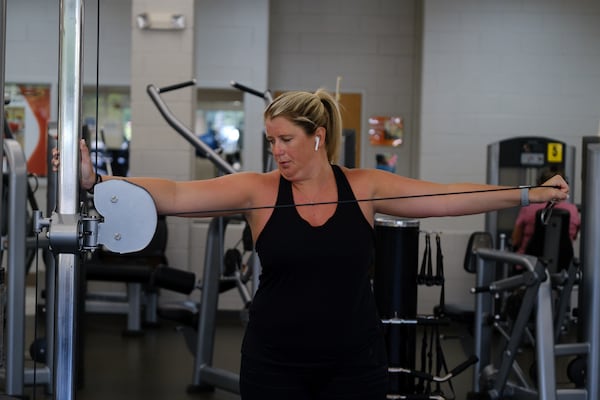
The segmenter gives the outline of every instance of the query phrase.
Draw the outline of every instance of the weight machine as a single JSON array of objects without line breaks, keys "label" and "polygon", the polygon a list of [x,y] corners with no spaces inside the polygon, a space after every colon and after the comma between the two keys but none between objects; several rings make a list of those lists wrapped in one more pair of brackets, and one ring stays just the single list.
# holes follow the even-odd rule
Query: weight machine
[{"label": "weight machine", "polygon": [[[520,254],[483,249],[478,251],[477,291],[475,328],[476,354],[480,360],[475,369],[471,399],[485,398],[590,400],[600,398],[600,385],[595,378],[600,372],[600,342],[597,333],[600,328],[600,296],[597,289],[600,284],[600,253],[597,245],[600,226],[598,207],[600,196],[600,147],[597,136],[583,139],[582,219],[580,265],[572,264],[557,273],[554,269],[557,260],[548,260],[545,252],[539,256],[544,263],[542,270],[538,270],[538,258],[530,258],[525,273],[531,280],[516,282],[523,277],[506,278],[506,274],[496,270],[497,266],[511,264],[526,265]],[[511,138],[488,147],[488,183],[509,184],[515,180],[533,182],[537,174],[537,169],[546,166],[559,166],[574,183],[574,148],[558,141],[541,137]],[[579,287],[578,314],[578,337],[575,343],[558,343],[572,288],[577,283]],[[518,287],[524,294],[517,305],[511,332],[505,330],[504,322],[496,319],[494,295],[505,298],[507,290]],[[486,214],[486,229],[501,237],[509,231],[514,218],[506,218],[513,210],[504,210]],[[536,363],[530,372],[530,380],[515,360],[516,353],[527,340],[535,346]],[[567,374],[576,387],[556,387],[556,357],[575,357],[568,365]],[[493,360],[490,353],[492,334],[497,329],[506,341],[498,360]],[[557,295],[551,292],[556,285],[562,291]]]},{"label": "weight machine", "polygon": [[[252,251],[247,261],[249,271],[245,274],[236,271],[228,276],[222,276],[225,269],[224,260],[225,251],[224,244],[227,225],[234,220],[243,220],[242,216],[230,216],[226,217],[215,217],[210,222],[207,235],[203,278],[199,285],[201,292],[200,303],[193,309],[188,308],[182,312],[186,314],[182,319],[188,321],[188,325],[195,325],[195,339],[187,339],[194,354],[194,363],[192,383],[188,388],[188,392],[200,392],[213,390],[215,386],[234,393],[239,393],[239,376],[229,371],[213,366],[213,352],[219,293],[233,286],[237,288],[244,303],[248,306],[258,285],[260,266],[258,256],[252,249],[248,249],[251,245],[245,245],[246,249]],[[211,161],[222,174],[236,173],[235,169],[175,117],[164,102],[160,95],[169,91],[195,85],[195,81],[190,81],[161,88],[151,85],[147,85],[147,93],[167,123],[191,144],[199,154]],[[269,102],[271,98],[269,92],[263,94],[233,81],[232,86],[261,97]],[[252,293],[248,291],[246,284],[251,279]]]},{"label": "weight machine", "polygon": [[[600,339],[598,335],[600,328],[600,294],[597,289],[600,285],[600,250],[597,245],[600,232],[600,212],[597,206],[600,200],[600,144],[588,143],[585,149],[587,162],[585,166],[586,178],[582,185],[586,188],[584,202],[584,218],[586,222],[582,236],[582,248],[581,295],[579,319],[580,337],[576,343],[556,343],[556,333],[559,328],[560,316],[555,319],[552,305],[551,282],[552,277],[538,258],[504,251],[485,249],[477,250],[478,259],[477,270],[475,337],[475,354],[478,358],[473,379],[473,392],[469,398],[499,399],[504,398],[552,400],[588,400],[600,398],[600,384],[597,379],[600,372]],[[517,287],[525,287],[525,293],[510,336],[502,352],[499,365],[495,367],[490,354],[492,331],[490,321],[493,317],[493,300],[489,293],[497,293]],[[529,385],[523,373],[514,362],[524,332],[534,309],[536,309],[535,322],[536,386]],[[575,356],[582,361],[576,364],[583,382],[576,388],[557,388],[555,357]],[[494,267],[498,263],[511,263],[525,266],[525,273],[497,281]],[[515,371],[517,382],[509,379],[510,370]],[[559,305],[558,312],[565,309]]]},{"label": "weight machine", "polygon": [[[52,355],[49,369],[40,368],[39,372],[53,378],[52,385],[54,399],[69,400],[75,398],[75,345],[78,335],[75,322],[77,313],[79,276],[79,258],[81,252],[91,251],[101,244],[115,252],[129,252],[142,249],[149,243],[156,224],[156,211],[150,195],[139,187],[123,182],[106,182],[97,186],[95,192],[95,203],[101,215],[90,215],[80,207],[79,194],[79,149],[81,97],[83,10],[83,0],[61,0],[60,5],[58,107],[58,146],[60,153],[60,168],[56,176],[57,189],[56,207],[49,218],[44,218],[39,210],[33,214],[34,233],[39,234],[46,228],[49,246],[54,254],[50,264],[56,278],[46,296],[53,299],[51,313],[53,320]],[[9,298],[14,298],[13,307],[9,307],[9,323],[15,330],[8,335],[13,337],[15,355],[6,375],[7,395],[22,397],[25,371],[21,364],[23,352],[22,345],[14,334],[24,329],[18,329],[24,322],[24,293],[19,293],[19,288],[24,287],[24,271],[10,271],[17,281],[11,284]],[[1,26],[2,33],[1,50],[4,55],[6,8],[6,1],[1,1]],[[25,259],[23,238],[21,248],[13,249],[9,257]],[[2,93],[4,82],[4,66],[2,63],[0,77]],[[3,103],[0,109],[2,127],[4,115]],[[23,184],[23,179],[12,179],[14,184]],[[15,189],[15,193],[25,193],[25,187]],[[13,162],[13,172],[17,172],[18,163]],[[105,221],[101,216],[109,214],[111,218]],[[25,223],[16,225],[25,229]],[[22,233],[12,231],[15,236]],[[18,152],[10,151],[9,156]]]}]

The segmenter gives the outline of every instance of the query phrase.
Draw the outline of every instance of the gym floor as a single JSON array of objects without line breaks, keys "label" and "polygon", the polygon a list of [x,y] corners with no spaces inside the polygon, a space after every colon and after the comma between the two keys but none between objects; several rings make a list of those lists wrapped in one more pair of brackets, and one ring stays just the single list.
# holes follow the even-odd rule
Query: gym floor
[{"label": "gym floor", "polygon": [[[86,323],[85,352],[83,384],[75,397],[79,400],[101,400],[109,398],[113,400],[138,399],[150,400],[167,399],[203,399],[224,400],[239,399],[239,396],[217,389],[213,392],[198,394],[187,394],[187,387],[191,384],[194,360],[176,323],[162,320],[159,327],[147,329],[142,337],[128,337],[121,334],[126,322],[124,318],[102,315],[88,315]],[[242,322],[228,318],[220,321],[215,336],[214,365],[237,373],[239,371],[240,349],[243,330]]]},{"label": "gym floor", "polygon": [[[187,399],[206,400],[239,400],[239,396],[220,389],[205,393],[188,393],[187,389],[192,380],[194,358],[185,343],[184,336],[174,321],[161,320],[159,326],[145,329],[142,336],[123,336],[123,330],[126,326],[126,316],[117,315],[87,314],[83,321],[84,343],[84,359],[78,380],[76,399],[81,400],[143,400]],[[219,313],[215,335],[214,366],[236,373],[239,369],[240,349],[244,327],[236,313]],[[441,345],[448,369],[452,369],[467,359],[472,353],[472,341],[465,327],[455,323],[440,327]],[[449,399],[464,400],[471,389],[473,371],[471,367],[452,379],[452,389],[446,382],[439,387]],[[39,386],[34,397],[32,388],[28,387],[25,394],[31,399],[51,399],[43,386]],[[571,386],[565,376],[566,365],[563,361],[557,365],[557,384]],[[519,363],[527,370],[533,361],[530,349],[524,349],[519,356]],[[421,367],[421,348],[423,336],[418,332],[416,342],[416,366]],[[33,316],[28,316],[26,331],[33,332]],[[27,348],[32,341],[32,336],[26,343]]]},{"label": "gym floor", "polygon": [[[144,335],[134,336],[123,335],[123,330],[126,326],[126,316],[117,315],[87,314],[84,323],[84,359],[77,378],[76,400],[151,400],[182,399],[211,400],[239,400],[239,396],[219,389],[205,393],[187,393],[187,389],[192,380],[193,365],[194,360],[186,345],[183,335],[175,322],[161,320],[159,326],[144,329]],[[220,318],[215,336],[214,365],[237,373],[239,368],[241,342],[243,333],[242,323],[228,317]],[[42,384],[35,392],[35,398],[42,400],[52,399]],[[33,317],[27,317],[27,332],[33,332]],[[32,388],[28,387],[25,392],[31,400],[34,395]],[[28,340],[26,347],[32,342]],[[33,363],[27,363],[31,368]]]},{"label": "gym floor", "polygon": [[[175,399],[218,400],[239,400],[239,396],[219,389],[206,393],[188,393],[187,389],[192,379],[193,364],[194,360],[185,343],[183,335],[175,322],[161,320],[159,327],[146,328],[143,335],[130,337],[123,335],[123,329],[126,325],[125,316],[113,315],[87,314],[84,323],[84,357],[83,368],[76,396],[77,400],[156,400]],[[240,349],[244,328],[242,322],[228,314],[219,318],[215,337],[214,366],[237,373],[239,371]],[[459,328],[448,327],[446,331],[446,337],[442,343],[448,367],[451,369],[466,359],[465,353],[457,336]],[[464,399],[471,386],[472,368],[453,379],[455,396],[450,396],[451,392],[447,384],[442,385],[442,390],[451,398]],[[36,392],[36,399],[49,399],[53,397],[45,394],[44,387],[40,387]],[[421,337],[417,337],[417,345],[420,350]],[[28,388],[30,400],[33,392]],[[416,365],[420,365],[419,358]]]}]

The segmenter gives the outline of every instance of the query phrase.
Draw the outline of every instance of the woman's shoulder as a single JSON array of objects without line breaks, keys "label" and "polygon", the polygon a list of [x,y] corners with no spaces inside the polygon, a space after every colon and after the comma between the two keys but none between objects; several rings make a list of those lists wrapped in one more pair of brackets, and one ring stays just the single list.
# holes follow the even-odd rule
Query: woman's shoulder
[{"label": "woman's shoulder", "polygon": [[356,196],[365,198],[373,196],[376,190],[377,185],[384,181],[385,174],[392,174],[382,170],[363,168],[354,168],[340,167],[345,175]]},{"label": "woman's shoulder", "polygon": [[251,184],[260,184],[278,182],[280,175],[279,171],[276,170],[264,173],[260,172],[244,171],[229,175],[231,179],[232,179]]},{"label": "woman's shoulder", "polygon": [[352,186],[353,185],[362,185],[370,181],[373,177],[372,170],[361,168],[349,168],[341,166],[338,168],[340,168]]},{"label": "woman's shoulder", "polygon": [[264,173],[258,172],[241,172],[236,174],[239,181],[240,185],[243,185],[253,192],[258,192],[258,193],[267,191],[269,189],[274,190],[278,189],[280,177],[281,176],[278,170],[268,172]]},{"label": "woman's shoulder", "polygon": [[350,168],[342,166],[338,166],[344,173],[348,177],[354,179],[369,179],[373,177],[376,173],[381,172],[380,170],[364,168]]},{"label": "woman's shoulder", "polygon": [[361,184],[372,184],[380,182],[385,182],[398,180],[404,178],[394,173],[374,168],[354,168],[340,167],[351,183],[354,181]]}]

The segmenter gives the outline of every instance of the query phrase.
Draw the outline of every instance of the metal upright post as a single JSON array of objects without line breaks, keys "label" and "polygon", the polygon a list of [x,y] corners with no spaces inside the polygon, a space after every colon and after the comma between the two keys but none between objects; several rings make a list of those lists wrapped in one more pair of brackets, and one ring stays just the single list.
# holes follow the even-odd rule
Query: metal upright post
[{"label": "metal upright post", "polygon": [[[2,97],[0,104],[0,129],[4,129],[5,120],[4,101],[4,96],[5,86],[4,82],[5,78],[5,60],[6,28],[6,0],[0,0],[0,93]],[[3,200],[4,199],[3,192],[4,174],[0,172],[0,226],[4,226],[3,216],[6,215],[4,211],[7,206]],[[0,135],[0,151],[4,150],[3,131]],[[0,346],[4,346],[5,340],[4,343],[0,343]],[[1,308],[5,306],[4,304],[0,304]],[[7,348],[3,348],[3,352],[5,352]],[[5,329],[2,325],[0,328]],[[8,379],[5,376],[5,381]]]},{"label": "metal upright post", "polygon": [[56,272],[55,319],[54,376],[55,399],[63,400],[74,399],[75,390],[74,380],[75,374],[75,349],[76,329],[75,318],[77,309],[78,279],[79,268],[77,254],[79,199],[79,136],[81,124],[82,61],[83,5],[82,0],[61,0],[60,4],[58,106],[58,146],[60,153],[60,166],[57,178],[58,191],[57,200],[57,211],[52,220],[51,227],[52,234],[64,238],[59,246],[54,245],[53,250],[57,255]]},{"label": "metal upright post", "polygon": [[8,201],[2,206],[7,207],[9,234],[9,240],[7,266],[6,328],[6,338],[4,343],[6,347],[5,386],[6,393],[12,396],[24,396],[24,354],[25,350],[23,333],[25,329],[25,244],[26,234],[25,229],[26,211],[23,205],[26,201],[26,162],[24,153],[16,140],[5,140],[4,155],[9,172]]},{"label": "metal upright post", "polygon": [[[48,386],[48,393],[54,393],[52,368],[54,367],[55,323],[55,305],[54,307],[56,288],[56,278],[55,274],[56,268],[56,259],[51,249],[47,248],[43,252],[43,256],[46,272],[45,276],[46,292],[46,346],[47,344],[46,355],[47,365],[50,369],[51,375]],[[46,209],[46,215],[50,215],[56,209],[57,181],[57,174],[52,172],[52,155],[51,150],[58,147],[57,135],[48,135],[47,150],[47,164],[49,172],[47,178]],[[55,133],[57,128],[53,121],[51,130]]]},{"label": "metal upright post", "polygon": [[586,180],[583,184],[585,188],[584,209],[585,226],[582,236],[584,253],[582,255],[583,268],[582,293],[582,300],[580,307],[584,340],[589,346],[589,352],[587,356],[586,387],[589,399],[600,399],[600,383],[597,378],[600,373],[600,339],[597,334],[600,330],[600,280],[600,248],[597,243],[600,238],[600,211],[598,207],[600,200],[600,144],[590,144],[583,151],[587,153]]},{"label": "metal upright post", "polygon": [[[5,118],[4,103],[5,79],[5,54],[6,32],[6,0],[0,0],[0,93],[2,97],[0,104],[0,129],[4,129]],[[2,201],[3,197],[2,193],[3,191],[3,174],[0,174],[0,226],[2,226],[2,217],[3,213],[1,212],[5,206]],[[0,134],[0,149],[3,149],[3,134]]]}]

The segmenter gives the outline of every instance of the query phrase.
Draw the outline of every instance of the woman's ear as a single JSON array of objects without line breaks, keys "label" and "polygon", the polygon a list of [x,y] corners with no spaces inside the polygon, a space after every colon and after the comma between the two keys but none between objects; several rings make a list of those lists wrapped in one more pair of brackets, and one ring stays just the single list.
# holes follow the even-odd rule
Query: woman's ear
[{"label": "woman's ear", "polygon": [[318,127],[315,131],[315,151],[317,151],[321,142],[325,143],[326,131],[324,127]]}]

